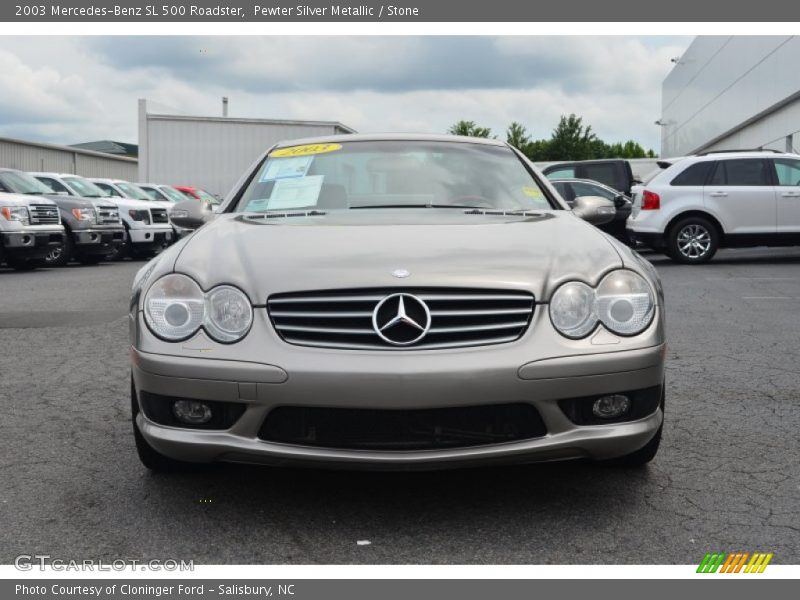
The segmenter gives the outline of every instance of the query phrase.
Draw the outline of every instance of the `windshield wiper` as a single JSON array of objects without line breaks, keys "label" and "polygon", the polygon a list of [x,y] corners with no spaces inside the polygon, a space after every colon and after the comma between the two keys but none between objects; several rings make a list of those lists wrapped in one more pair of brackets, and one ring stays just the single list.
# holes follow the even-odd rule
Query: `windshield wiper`
[{"label": "windshield wiper", "polygon": [[443,204],[386,204],[382,205],[370,205],[352,206],[349,208],[353,210],[376,209],[409,208],[443,208],[447,209],[451,208],[456,209],[482,209],[487,207],[481,207],[469,205]]}]

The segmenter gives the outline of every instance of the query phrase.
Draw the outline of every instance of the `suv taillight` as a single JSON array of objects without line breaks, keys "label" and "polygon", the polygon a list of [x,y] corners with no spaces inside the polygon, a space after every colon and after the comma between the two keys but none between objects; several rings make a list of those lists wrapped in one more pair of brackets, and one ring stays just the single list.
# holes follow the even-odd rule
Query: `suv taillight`
[{"label": "suv taillight", "polygon": [[645,190],[643,193],[641,210],[656,210],[660,209],[660,196],[653,192]]}]

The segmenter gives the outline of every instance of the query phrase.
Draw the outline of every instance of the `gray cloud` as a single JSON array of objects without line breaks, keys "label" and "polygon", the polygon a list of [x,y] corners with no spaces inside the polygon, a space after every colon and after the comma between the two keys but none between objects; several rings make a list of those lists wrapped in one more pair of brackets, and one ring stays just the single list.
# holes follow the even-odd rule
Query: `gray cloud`
[{"label": "gray cloud", "polygon": [[89,43],[99,59],[118,69],[151,69],[185,80],[195,79],[200,74],[217,84],[253,93],[319,90],[401,92],[426,90],[485,89],[497,88],[520,89],[560,81],[570,89],[578,90],[586,84],[585,75],[590,66],[574,53],[564,52],[560,43],[546,38],[527,38],[538,51],[534,54],[515,48],[504,48],[495,37],[449,37],[372,38],[317,37],[313,38],[232,38],[162,37],[92,38]]},{"label": "gray cloud", "polygon": [[661,83],[671,67],[670,57],[683,52],[690,38],[510,36],[505,37],[375,36],[259,36],[11,37],[0,38],[0,68],[6,80],[14,82],[13,93],[0,93],[0,134],[63,143],[109,138],[135,142],[137,133],[136,100],[143,97],[186,114],[219,114],[219,96],[230,96],[232,116],[337,120],[362,131],[443,131],[458,119],[474,119],[500,135],[512,120],[524,123],[535,137],[547,137],[561,114],[574,112],[585,117],[597,134],[609,141],[633,139],[657,149],[659,130],[651,124],[659,116]]}]

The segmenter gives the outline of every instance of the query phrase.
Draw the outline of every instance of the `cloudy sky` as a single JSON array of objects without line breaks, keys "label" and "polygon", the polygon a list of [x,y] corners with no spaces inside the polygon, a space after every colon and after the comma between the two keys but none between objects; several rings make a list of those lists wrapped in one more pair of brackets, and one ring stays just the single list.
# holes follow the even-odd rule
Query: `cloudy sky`
[{"label": "cloudy sky", "polygon": [[0,73],[4,73],[0,97],[0,136],[67,144],[102,139],[137,142],[137,98],[146,98],[165,112],[205,115],[220,115],[222,95],[230,98],[230,116],[341,121],[361,132],[388,131],[443,132],[458,119],[473,120],[501,135],[512,120],[521,121],[536,138],[549,136],[560,115],[573,112],[584,117],[600,137],[610,142],[634,139],[658,151],[661,82],[672,66],[670,58],[681,55],[691,41],[691,37],[422,37],[412,36],[390,37],[24,37],[0,37]]}]

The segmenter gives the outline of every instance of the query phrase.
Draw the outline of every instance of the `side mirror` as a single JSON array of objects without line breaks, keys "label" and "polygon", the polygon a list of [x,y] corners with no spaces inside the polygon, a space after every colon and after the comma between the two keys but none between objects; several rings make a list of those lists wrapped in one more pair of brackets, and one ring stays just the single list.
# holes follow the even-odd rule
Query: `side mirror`
[{"label": "side mirror", "polygon": [[203,203],[192,200],[186,200],[176,204],[170,213],[170,221],[175,227],[192,230],[197,229],[213,218],[213,213],[206,208]]},{"label": "side mirror", "polygon": [[574,215],[594,225],[600,225],[608,223],[614,219],[616,215],[616,208],[612,201],[598,196],[580,196],[575,198],[574,205],[572,211]]},{"label": "side mirror", "polygon": [[70,195],[69,194],[67,191],[57,191],[53,193],[58,196],[62,196],[66,197]]}]

